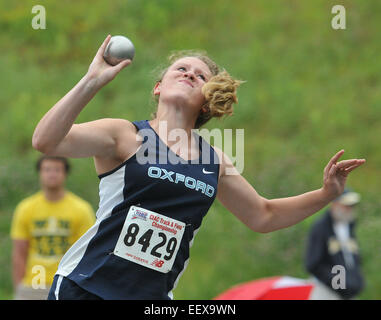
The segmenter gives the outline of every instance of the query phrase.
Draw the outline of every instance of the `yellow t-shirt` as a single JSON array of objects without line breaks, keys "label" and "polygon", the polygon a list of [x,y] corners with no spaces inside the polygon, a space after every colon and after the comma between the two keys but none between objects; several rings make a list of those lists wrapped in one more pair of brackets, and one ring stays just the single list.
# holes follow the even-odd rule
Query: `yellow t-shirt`
[{"label": "yellow t-shirt", "polygon": [[22,282],[25,286],[32,286],[33,278],[38,276],[40,282],[43,271],[45,274],[45,283],[48,287],[51,285],[60,260],[64,254],[75,241],[82,236],[95,221],[95,214],[90,204],[67,190],[64,196],[59,202],[51,202],[47,200],[41,191],[21,201],[15,210],[11,228],[11,238],[15,240],[19,239],[24,240],[29,240],[29,248],[25,275]]}]

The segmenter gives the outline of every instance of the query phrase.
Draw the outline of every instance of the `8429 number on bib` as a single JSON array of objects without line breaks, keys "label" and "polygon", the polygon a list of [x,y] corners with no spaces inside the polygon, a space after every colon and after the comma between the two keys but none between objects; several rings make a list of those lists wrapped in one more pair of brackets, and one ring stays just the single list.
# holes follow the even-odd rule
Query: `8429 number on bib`
[{"label": "8429 number on bib", "polygon": [[175,260],[185,228],[185,223],[140,207],[131,206],[128,213],[121,232],[114,250],[114,254],[125,259],[152,269],[164,273],[170,272]]}]

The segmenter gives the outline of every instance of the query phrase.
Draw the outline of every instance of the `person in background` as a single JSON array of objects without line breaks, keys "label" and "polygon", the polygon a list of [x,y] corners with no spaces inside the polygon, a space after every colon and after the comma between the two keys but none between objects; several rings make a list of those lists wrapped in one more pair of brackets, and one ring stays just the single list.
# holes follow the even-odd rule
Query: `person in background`
[{"label": "person in background", "polygon": [[41,300],[46,299],[60,260],[69,247],[96,222],[94,212],[90,204],[72,193],[65,189],[65,183],[70,167],[67,158],[51,156],[41,156],[36,165],[39,176],[41,190],[35,194],[25,199],[19,203],[15,210],[11,227],[11,237],[13,241],[12,260],[14,295],[14,300]]},{"label": "person in background", "polygon": [[[355,207],[360,201],[360,195],[354,192],[349,189],[345,189],[343,193],[333,201],[330,207],[323,216],[313,226],[309,234],[305,262],[306,269],[312,275],[315,286],[310,299],[317,300],[325,300],[352,299],[361,292],[364,287],[364,279],[361,270],[360,263],[359,248],[355,234]],[[334,270],[334,266],[343,266],[345,271],[342,275],[345,283],[333,285],[333,278],[338,275],[340,269]]]}]

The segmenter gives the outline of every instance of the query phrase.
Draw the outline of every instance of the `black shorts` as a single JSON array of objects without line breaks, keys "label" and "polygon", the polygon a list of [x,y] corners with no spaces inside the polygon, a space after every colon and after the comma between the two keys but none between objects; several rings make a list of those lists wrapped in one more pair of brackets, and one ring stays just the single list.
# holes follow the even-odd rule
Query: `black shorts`
[{"label": "black shorts", "polygon": [[93,294],[85,290],[79,286],[73,281],[65,277],[59,275],[55,275],[47,300],[103,300],[98,296]]}]

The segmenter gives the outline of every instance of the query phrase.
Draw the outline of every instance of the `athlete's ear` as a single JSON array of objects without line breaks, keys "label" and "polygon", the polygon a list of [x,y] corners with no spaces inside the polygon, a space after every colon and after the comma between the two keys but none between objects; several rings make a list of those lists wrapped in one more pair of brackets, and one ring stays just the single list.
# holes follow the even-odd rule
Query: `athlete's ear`
[{"label": "athlete's ear", "polygon": [[159,82],[161,81],[157,82],[153,90],[154,95],[160,95],[160,88],[161,82]]}]

